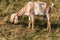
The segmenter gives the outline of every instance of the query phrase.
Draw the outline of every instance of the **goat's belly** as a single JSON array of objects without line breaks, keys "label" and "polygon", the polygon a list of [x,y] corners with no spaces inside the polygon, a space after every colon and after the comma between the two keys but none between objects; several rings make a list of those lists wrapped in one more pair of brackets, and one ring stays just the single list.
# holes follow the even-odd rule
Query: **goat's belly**
[{"label": "goat's belly", "polygon": [[41,10],[37,11],[39,10],[34,10],[34,14],[37,15],[44,15],[44,13],[42,12],[39,11]]},{"label": "goat's belly", "polygon": [[27,16],[31,13],[27,12],[23,15],[27,15]]}]

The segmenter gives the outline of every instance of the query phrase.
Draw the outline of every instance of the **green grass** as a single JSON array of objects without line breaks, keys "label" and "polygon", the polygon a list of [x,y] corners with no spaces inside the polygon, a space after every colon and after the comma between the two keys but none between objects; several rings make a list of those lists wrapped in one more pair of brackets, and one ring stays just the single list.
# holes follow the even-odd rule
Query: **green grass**
[{"label": "green grass", "polygon": [[[55,6],[53,11],[53,13],[51,13],[51,23],[53,24],[51,25],[52,28],[51,31],[48,37],[46,37],[48,33],[48,31],[47,30],[44,31],[43,30],[46,29],[46,20],[41,17],[37,17],[41,19],[37,19],[35,20],[35,30],[33,30],[30,28],[30,29],[27,28],[28,27],[28,17],[25,16],[24,17],[21,17],[21,19],[19,19],[19,24],[16,24],[16,25],[9,22],[10,15],[16,12],[22,8],[28,1],[30,1],[30,0],[0,0],[0,40],[60,40],[60,0],[41,0],[41,1],[47,1],[48,3],[51,3],[54,2]],[[36,1],[36,0],[33,0],[33,1]],[[32,1],[32,0],[31,0]],[[43,31],[43,32],[42,31]]]}]

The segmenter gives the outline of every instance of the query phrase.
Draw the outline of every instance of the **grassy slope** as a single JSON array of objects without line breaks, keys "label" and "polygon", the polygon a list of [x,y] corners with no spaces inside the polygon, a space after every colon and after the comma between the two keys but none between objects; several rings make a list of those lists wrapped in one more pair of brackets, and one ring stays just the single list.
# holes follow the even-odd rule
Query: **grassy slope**
[{"label": "grassy slope", "polygon": [[[34,31],[32,29],[27,29],[27,26],[28,26],[27,24],[28,24],[27,19],[26,17],[22,17],[21,20],[19,20],[19,24],[16,25],[14,24],[9,23],[9,18],[12,13],[16,12],[21,9],[29,0],[0,0],[0,40],[46,40],[46,39],[49,40],[50,39],[50,40],[60,40],[60,3],[59,3],[60,2],[59,0],[54,1],[54,0],[43,0],[43,1],[47,1],[47,2],[54,2],[55,5],[53,13],[51,14],[52,30],[51,30],[51,33],[47,39],[46,37],[48,33],[48,31],[44,31],[43,33],[42,30],[44,30],[46,28],[46,23],[45,20],[42,19],[40,21],[38,19],[35,21],[35,30]],[[42,33],[41,32],[42,32]]]}]

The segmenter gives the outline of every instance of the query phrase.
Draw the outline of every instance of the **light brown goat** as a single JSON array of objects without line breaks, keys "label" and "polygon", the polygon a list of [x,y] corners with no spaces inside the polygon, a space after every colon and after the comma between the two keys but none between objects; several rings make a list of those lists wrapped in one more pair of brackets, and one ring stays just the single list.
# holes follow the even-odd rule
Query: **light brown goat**
[{"label": "light brown goat", "polygon": [[18,19],[17,21],[18,17],[18,16],[27,15],[29,18],[29,24],[28,24],[30,29],[31,26],[30,25],[32,21],[32,29],[34,29],[34,16],[39,15],[44,15],[42,16],[46,15],[47,21],[47,29],[50,29],[48,28],[52,29],[51,28],[50,16],[50,11],[53,7],[53,2],[51,6],[48,6],[46,2],[30,2],[32,1],[29,2],[20,10],[14,14],[11,15],[10,21],[13,22],[14,20],[14,23],[18,23]]}]

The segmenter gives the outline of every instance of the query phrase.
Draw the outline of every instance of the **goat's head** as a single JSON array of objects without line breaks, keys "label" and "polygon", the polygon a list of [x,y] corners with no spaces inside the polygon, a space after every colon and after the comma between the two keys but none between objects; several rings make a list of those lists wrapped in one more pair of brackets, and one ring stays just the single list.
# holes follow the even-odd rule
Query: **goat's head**
[{"label": "goat's head", "polygon": [[16,13],[12,14],[10,18],[10,22],[13,23],[14,21],[14,24],[18,23],[18,17]]}]

